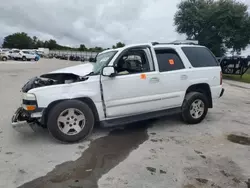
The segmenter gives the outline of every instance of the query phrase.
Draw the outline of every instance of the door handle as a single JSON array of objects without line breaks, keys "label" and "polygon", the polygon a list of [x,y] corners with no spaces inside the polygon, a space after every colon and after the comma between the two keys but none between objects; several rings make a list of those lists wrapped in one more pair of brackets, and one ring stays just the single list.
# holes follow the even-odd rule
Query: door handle
[{"label": "door handle", "polygon": [[157,77],[152,77],[150,80],[150,82],[159,82],[161,80]]}]

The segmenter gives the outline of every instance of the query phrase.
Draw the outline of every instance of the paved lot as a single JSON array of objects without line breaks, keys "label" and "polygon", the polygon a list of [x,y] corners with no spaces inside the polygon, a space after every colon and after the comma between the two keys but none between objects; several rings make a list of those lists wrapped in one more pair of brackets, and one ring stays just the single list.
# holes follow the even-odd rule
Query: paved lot
[{"label": "paved lot", "polygon": [[21,186],[25,188],[44,187],[66,187],[73,188],[100,187],[104,188],[113,187],[136,187],[161,188],[182,187],[186,188],[211,187],[215,188],[234,187],[250,188],[247,182],[250,177],[250,146],[230,142],[226,136],[230,134],[239,133],[245,136],[250,135],[250,85],[224,80],[225,94],[220,100],[216,101],[214,109],[210,110],[208,116],[201,124],[189,126],[182,123],[178,117],[168,117],[153,121],[136,123],[120,130],[113,130],[96,128],[94,134],[88,140],[78,144],[65,145],[54,141],[46,131],[42,131],[27,135],[22,135],[11,129],[10,122],[11,116],[20,104],[20,88],[31,77],[63,67],[74,65],[77,63],[60,60],[42,60],[37,63],[18,63],[14,62],[0,63],[0,144],[0,187],[9,188]]}]

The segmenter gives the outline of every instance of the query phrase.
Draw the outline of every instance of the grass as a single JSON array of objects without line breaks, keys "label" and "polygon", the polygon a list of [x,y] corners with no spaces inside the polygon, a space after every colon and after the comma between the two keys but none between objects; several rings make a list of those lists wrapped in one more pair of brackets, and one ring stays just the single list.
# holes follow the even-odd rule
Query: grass
[{"label": "grass", "polygon": [[233,80],[242,82],[246,83],[250,83],[250,71],[249,71],[243,75],[242,78],[238,75],[225,75],[224,73],[223,78],[224,79]]}]

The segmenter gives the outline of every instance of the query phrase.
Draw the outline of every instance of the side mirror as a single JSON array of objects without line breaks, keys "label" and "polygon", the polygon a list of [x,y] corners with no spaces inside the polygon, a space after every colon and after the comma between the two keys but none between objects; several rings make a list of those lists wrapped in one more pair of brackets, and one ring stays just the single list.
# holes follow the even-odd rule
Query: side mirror
[{"label": "side mirror", "polygon": [[104,67],[102,71],[102,74],[103,76],[114,77],[116,73],[114,67],[112,66],[106,66],[108,67]]}]

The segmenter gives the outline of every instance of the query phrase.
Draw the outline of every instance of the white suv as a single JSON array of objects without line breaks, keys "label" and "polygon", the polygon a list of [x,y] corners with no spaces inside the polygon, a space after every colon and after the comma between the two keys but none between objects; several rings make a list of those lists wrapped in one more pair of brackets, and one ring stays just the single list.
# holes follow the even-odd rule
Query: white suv
[{"label": "white suv", "polygon": [[146,43],[146,44],[129,45],[119,49],[107,50],[97,55],[95,63],[88,63],[59,70],[33,78],[24,85],[22,89],[22,106],[17,110],[12,119],[12,124],[14,128],[20,131],[29,127],[40,126],[48,129],[55,138],[65,142],[75,142],[85,138],[90,134],[94,126],[98,123],[107,127],[120,125],[142,120],[178,113],[182,114],[184,121],[190,124],[195,124],[201,122],[205,117],[209,108],[213,108],[213,100],[222,96],[223,94],[221,69],[214,55],[205,47],[199,45]]},{"label": "white suv", "polygon": [[24,50],[14,50],[12,51],[11,52],[11,56],[10,54],[11,58],[12,58],[16,60],[21,60],[25,61],[29,60],[33,60],[37,61],[39,59],[37,54],[30,52],[32,51]]}]

